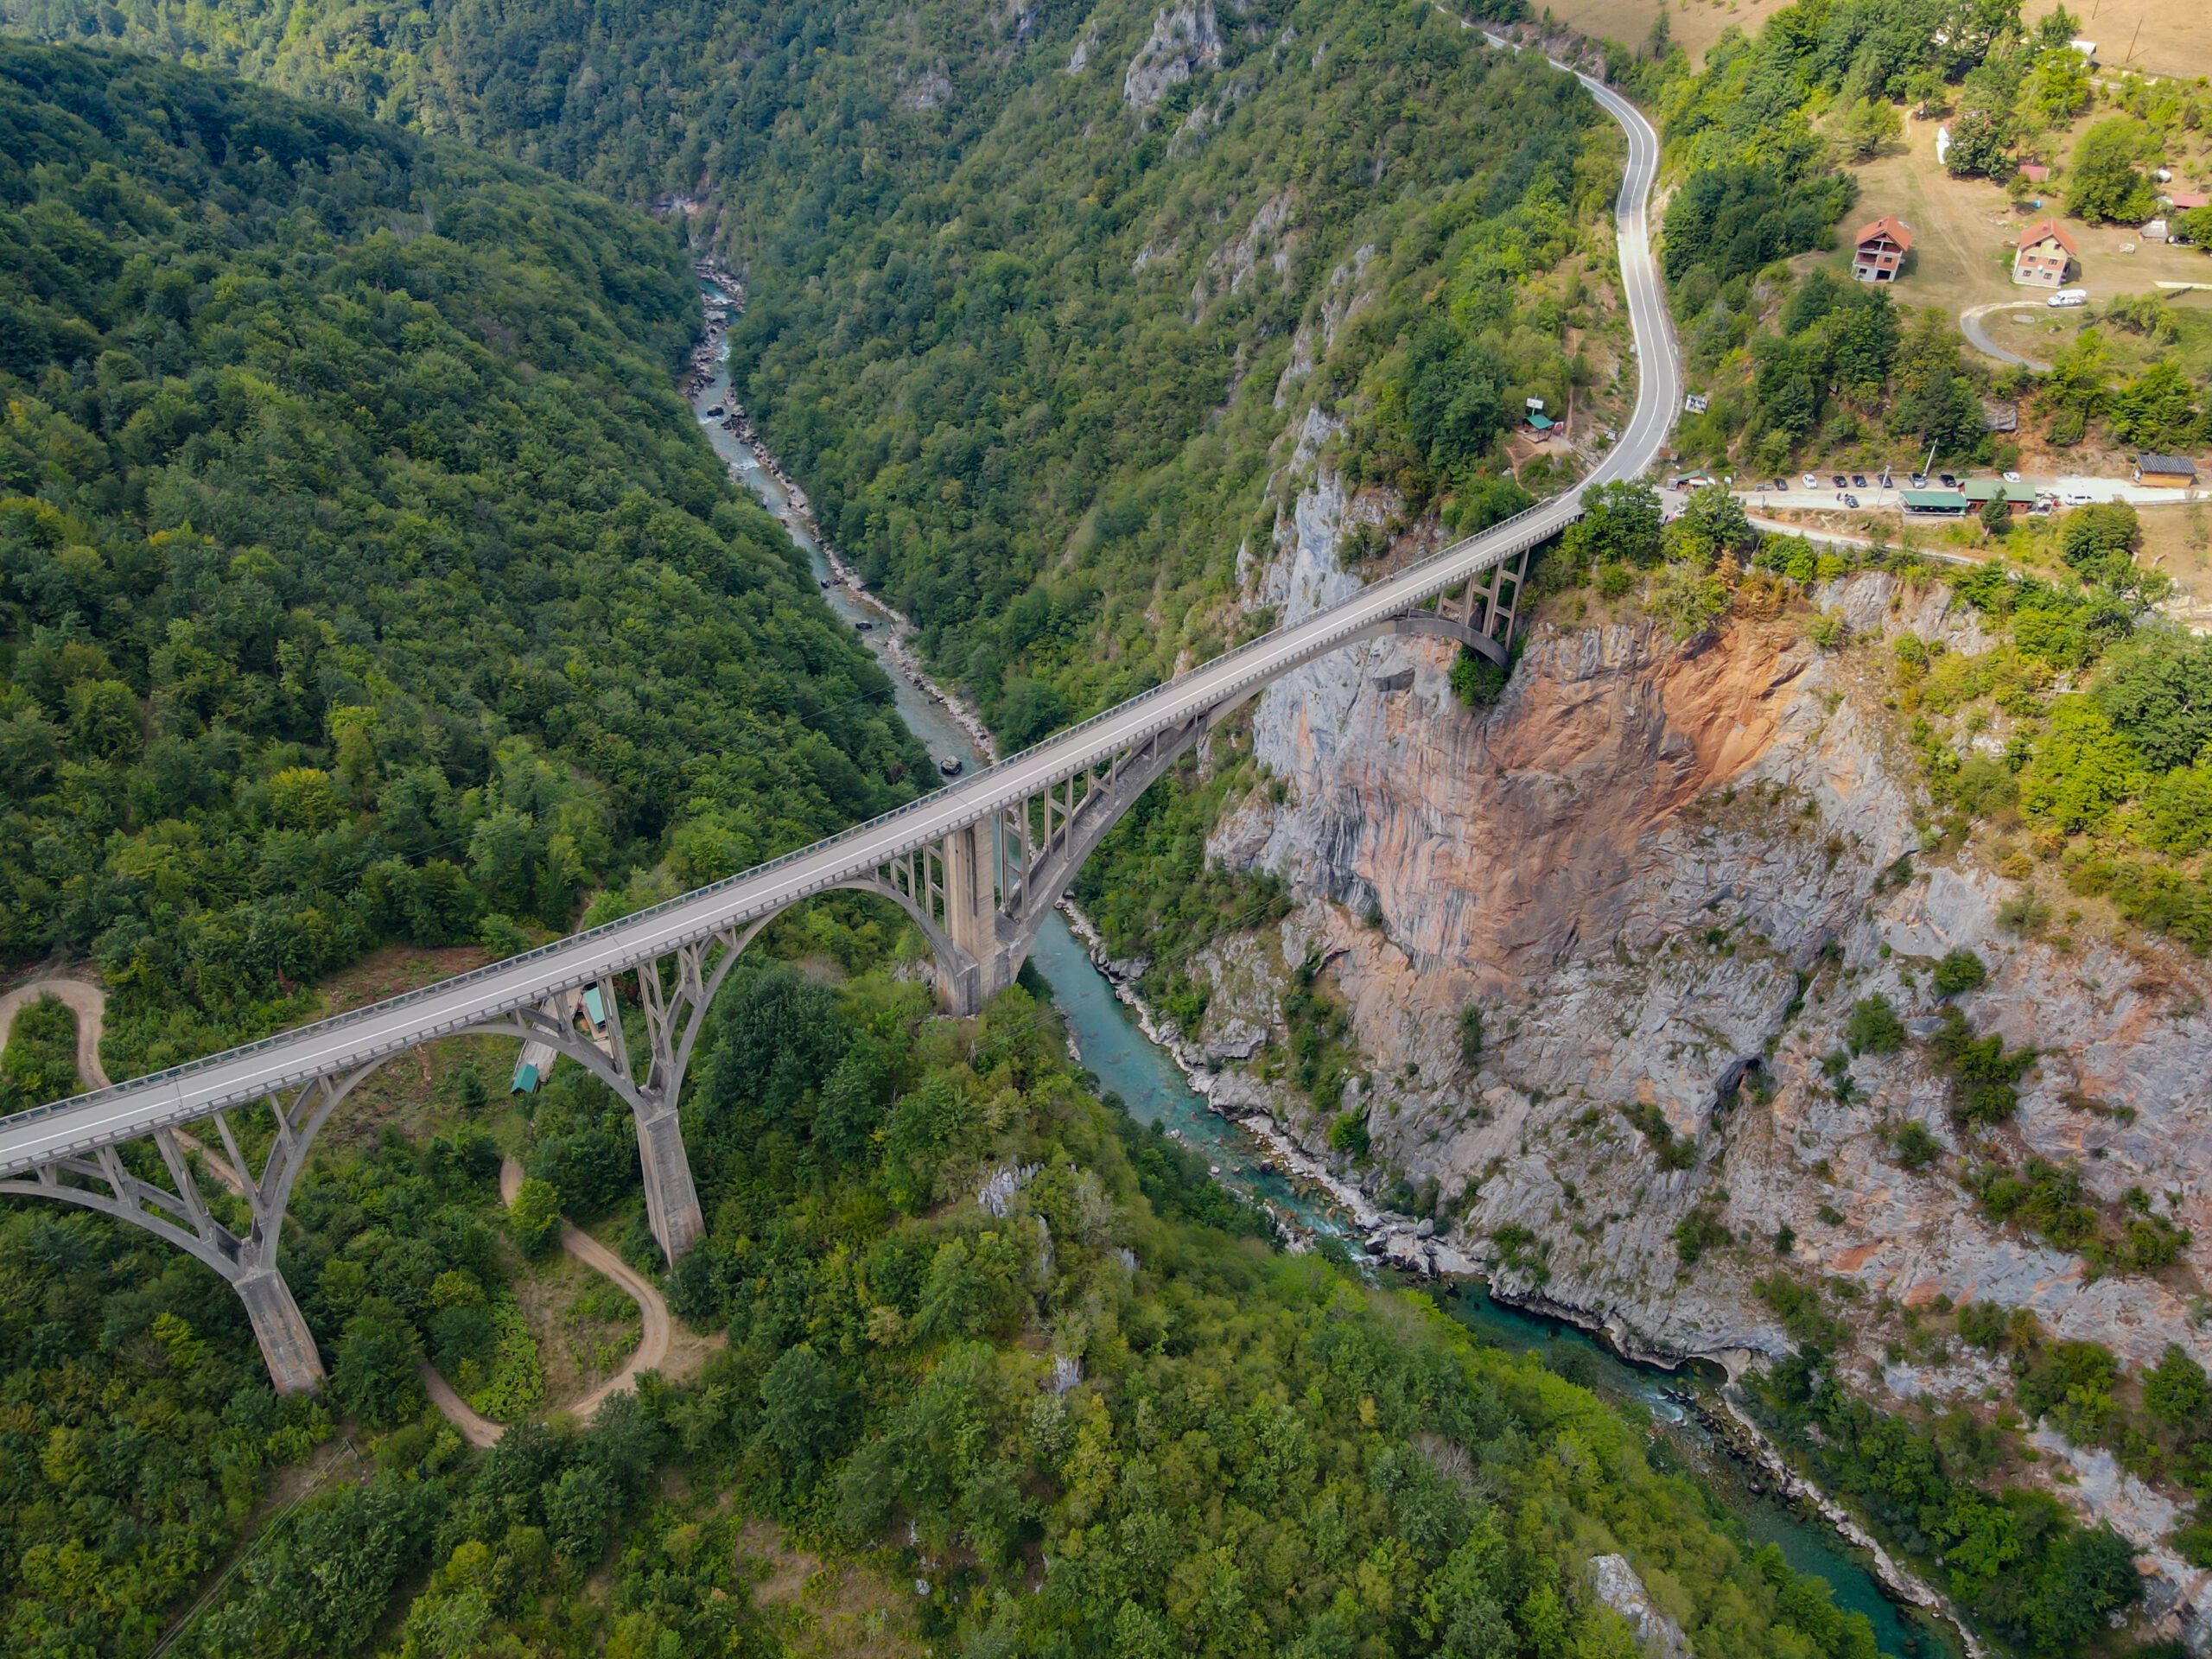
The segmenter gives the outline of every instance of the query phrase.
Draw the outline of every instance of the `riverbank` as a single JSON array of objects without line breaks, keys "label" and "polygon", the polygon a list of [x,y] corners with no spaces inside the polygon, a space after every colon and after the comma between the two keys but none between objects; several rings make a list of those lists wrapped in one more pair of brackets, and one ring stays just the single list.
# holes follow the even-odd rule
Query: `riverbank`
[{"label": "riverbank", "polygon": [[[803,544],[820,553],[836,582],[888,623],[888,632],[878,643],[914,686],[941,703],[988,763],[999,759],[996,742],[977,709],[964,696],[934,681],[910,642],[919,631],[909,617],[868,589],[861,575],[824,535],[803,488],[791,480],[759,435],[731,387],[725,386],[721,423],[778,488],[781,505],[771,507]],[[723,372],[727,353],[727,320],[717,321],[710,308],[707,326],[692,354],[683,391],[692,399]],[[722,295],[730,315],[742,314],[745,300],[741,282],[725,270],[704,260],[695,262],[695,273]]]}]

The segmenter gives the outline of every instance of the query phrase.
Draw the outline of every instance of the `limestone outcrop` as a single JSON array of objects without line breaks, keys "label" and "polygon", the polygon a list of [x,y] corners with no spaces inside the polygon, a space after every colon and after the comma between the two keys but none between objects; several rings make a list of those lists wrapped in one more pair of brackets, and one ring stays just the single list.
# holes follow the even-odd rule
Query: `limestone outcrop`
[{"label": "limestone outcrop", "polygon": [[[2192,1292],[2212,1260],[2212,1035],[2207,965],[2067,895],[2049,863],[2018,880],[1997,874],[1988,842],[1923,855],[1911,766],[1881,649],[1822,652],[1784,621],[1732,621],[1713,638],[1679,645],[1643,620],[1540,626],[1499,703],[1472,712],[1450,692],[1448,645],[1390,639],[1323,658],[1268,690],[1252,715],[1252,750],[1285,788],[1252,791],[1216,829],[1213,856],[1283,874],[1300,903],[1278,929],[1217,940],[1196,965],[1212,997],[1186,1045],[1225,1110],[1260,1112],[1376,1199],[1398,1179],[1438,1191],[1439,1248],[1491,1262],[1501,1288],[1541,1295],[1649,1350],[1749,1357],[1786,1351],[1790,1341],[1750,1282],[1781,1258],[1910,1306],[1973,1298],[2032,1308],[2052,1334],[2103,1341],[2134,1369],[2177,1343],[2212,1366]],[[1937,1028],[1933,960],[1963,947],[1986,961],[1988,982],[1957,1002],[1974,1027],[2037,1051],[2014,1122],[1986,1137],[1993,1154],[2078,1162],[2088,1193],[2113,1207],[2133,1188],[2193,1234],[2181,1264],[2160,1275],[2094,1275],[2082,1260],[1986,1219],[1943,1157],[1916,1173],[1898,1165],[1891,1137],[1909,1120],[1958,1154],[1947,1082],[1923,1043],[1850,1061],[1847,1088],[1825,1071],[1855,1001],[1884,995],[1919,1036]],[[1365,1114],[1374,1162],[1363,1173],[1327,1152],[1325,1122],[1272,1070],[1256,1032],[1284,1037],[1280,1001],[1294,967],[1317,956],[1348,1008],[1361,1062],[1343,1106]],[[1357,586],[1335,557],[1338,537],[1382,510],[1347,496],[1325,468],[1286,512],[1271,558],[1252,561],[1246,600],[1294,620]],[[1864,639],[1908,632],[1971,653],[1991,643],[1942,584],[1863,573],[1815,595]],[[1994,1367],[1963,1348],[1894,1363],[1868,1338],[1848,1364],[1868,1390],[1965,1399],[1999,1381]],[[2075,917],[2039,938],[2006,931],[1999,907],[2031,884]],[[1745,1245],[1684,1263],[1675,1230],[1698,1211]],[[1475,1065],[1461,1058],[1460,1014],[1478,1006],[1487,1041]],[[1494,1236],[1509,1225],[1534,1237],[1501,1251]]]},{"label": "limestone outcrop", "polygon": [[[1223,42],[1212,0],[1182,0],[1182,3],[1163,8],[1157,16],[1147,40],[1126,67],[1123,84],[1123,98],[1133,109],[1142,111],[1154,107],[1171,86],[1190,79],[1197,70],[1217,66],[1222,56]],[[1071,60],[1071,73],[1081,67]]]}]

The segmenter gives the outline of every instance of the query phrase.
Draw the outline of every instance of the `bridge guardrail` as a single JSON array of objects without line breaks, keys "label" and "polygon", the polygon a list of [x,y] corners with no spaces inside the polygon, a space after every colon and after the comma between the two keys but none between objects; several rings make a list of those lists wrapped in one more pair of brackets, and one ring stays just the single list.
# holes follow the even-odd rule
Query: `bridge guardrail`
[{"label": "bridge guardrail", "polygon": [[[1187,681],[1188,674],[1161,683],[949,785],[749,868],[622,918],[415,990],[97,1090],[0,1117],[0,1131],[173,1082],[180,1083],[207,1069],[284,1046],[312,1033],[330,1033],[484,980],[510,974],[519,966],[576,952],[589,942],[607,940],[648,919],[671,915],[712,895],[734,888],[961,794],[982,791],[989,779],[1034,756],[1149,702],[1165,699]],[[1578,505],[1585,484],[1466,537],[1408,566],[1389,580],[1397,583],[1452,558],[1537,516]],[[1284,624],[1199,666],[1211,671],[1241,658],[1263,655],[1287,635],[1306,630],[1372,594],[1368,591],[1296,622]],[[271,1090],[308,1079],[286,1077],[271,1080]],[[509,1007],[536,1001],[535,995],[517,997]],[[1410,606],[1430,595],[1422,594],[1408,600]],[[1241,690],[1249,682],[1241,679],[1230,690]]]}]

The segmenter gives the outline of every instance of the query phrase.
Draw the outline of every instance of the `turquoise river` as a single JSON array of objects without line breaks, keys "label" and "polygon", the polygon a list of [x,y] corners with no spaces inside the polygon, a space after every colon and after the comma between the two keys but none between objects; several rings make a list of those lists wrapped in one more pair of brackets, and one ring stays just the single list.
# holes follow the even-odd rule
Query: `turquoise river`
[{"label": "turquoise river", "polygon": [[[1718,1374],[1669,1373],[1630,1363],[1578,1328],[1496,1301],[1478,1281],[1425,1285],[1444,1309],[1482,1337],[1510,1348],[1538,1351],[1554,1369],[1652,1423],[1655,1460],[1700,1484],[1753,1545],[1773,1541],[1794,1567],[1827,1580],[1842,1607],[1867,1615],[1882,1652],[1899,1659],[1945,1659],[1954,1651],[1946,1632],[1892,1601],[1852,1548],[1815,1515],[1803,1514],[1764,1491],[1761,1477],[1726,1454],[1688,1406],[1714,1389]],[[1248,1199],[1266,1205],[1294,1235],[1344,1236],[1357,1255],[1357,1245],[1328,1194],[1293,1181],[1271,1166],[1256,1138],[1210,1108],[1166,1052],[1148,1039],[1063,917],[1055,914],[1041,931],[1031,958],[1051,988],[1085,1068],[1140,1121],[1162,1123],[1172,1135],[1206,1157],[1217,1179]],[[728,387],[719,372],[693,395],[701,426],[738,480],[775,514],[807,555],[833,611],[858,627],[893,680],[899,713],[933,756],[973,767],[985,758],[944,702],[908,675],[886,648],[892,625],[882,609],[841,582],[783,484],[726,424]],[[709,306],[727,303],[711,284],[705,290]]]}]

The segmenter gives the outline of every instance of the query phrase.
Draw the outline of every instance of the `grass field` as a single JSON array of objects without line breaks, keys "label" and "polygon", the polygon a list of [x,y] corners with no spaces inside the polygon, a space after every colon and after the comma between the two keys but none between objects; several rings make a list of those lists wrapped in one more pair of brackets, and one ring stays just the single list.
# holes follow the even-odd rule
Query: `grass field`
[{"label": "grass field", "polygon": [[[2068,8],[2083,20],[2084,37],[2098,42],[2100,62],[2145,73],[2190,79],[2212,73],[2212,7],[2170,0],[2077,0]],[[1707,48],[1732,23],[1750,35],[1786,0],[1690,0],[1668,7],[1671,33],[1699,66]],[[1560,22],[1586,35],[1636,44],[1645,39],[1662,6],[1653,0],[1555,0],[1548,10]],[[2052,10],[2059,0],[2026,0],[2023,17],[2031,24]]]},{"label": "grass field", "polygon": [[[1690,0],[1687,3],[1668,6],[1671,35],[1681,43],[1694,65],[1701,67],[1704,53],[1730,24],[1750,35],[1789,0]],[[1568,27],[1587,35],[1638,46],[1645,40],[1662,7],[1652,0],[1554,0],[1548,13]]]},{"label": "grass field", "polygon": [[[2212,73],[2212,8],[2184,0],[2075,0],[2067,9],[2083,22],[2082,37],[2097,42],[2099,62],[2107,67],[2129,68],[2141,73],[2190,79]],[[2023,10],[2024,20],[2032,24],[2053,10],[2060,0],[2028,0]]]},{"label": "grass field", "polygon": [[[2042,291],[2016,287],[2010,280],[2010,258],[2022,227],[2058,209],[2056,200],[2047,200],[2045,210],[2014,209],[2002,189],[1987,180],[1952,178],[1935,160],[1935,138],[1941,122],[1908,119],[1902,143],[1859,169],[1861,200],[1840,228],[1840,245],[1824,262],[1846,275],[1851,260],[1847,239],[1856,226],[1886,213],[1899,215],[1916,234],[1913,260],[1894,296],[1902,303],[1939,307],[1953,313],[1974,305],[2016,298],[2037,301],[2047,297]],[[2080,251],[2080,270],[2069,283],[2086,288],[2094,302],[2151,289],[2157,280],[2212,282],[2212,260],[2202,250],[2145,242],[2135,226],[2092,226],[2059,216]],[[2071,151],[2073,134],[2061,139],[2060,154]],[[2202,294],[2188,296],[2187,303],[2212,300]]]}]

